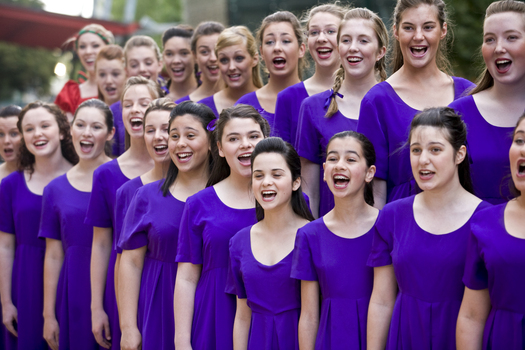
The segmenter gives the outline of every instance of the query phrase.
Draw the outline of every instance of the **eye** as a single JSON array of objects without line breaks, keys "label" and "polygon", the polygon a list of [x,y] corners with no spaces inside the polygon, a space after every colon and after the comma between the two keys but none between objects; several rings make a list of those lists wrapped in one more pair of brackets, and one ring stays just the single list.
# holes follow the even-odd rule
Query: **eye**
[{"label": "eye", "polygon": [[[0,137],[3,137],[1,138],[5,137],[5,133],[1,132],[0,133]],[[11,136],[13,136],[12,133]]]},{"label": "eye", "polygon": [[361,39],[360,42],[365,44],[369,42],[367,39]]},{"label": "eye", "polygon": [[254,175],[255,180],[256,179],[260,179],[263,178],[263,175],[261,174],[258,174]]},{"label": "eye", "polygon": [[221,58],[219,61],[220,63],[224,65],[227,64],[228,64],[229,60],[226,58]]},{"label": "eye", "polygon": [[236,56],[235,58],[236,62],[241,62],[246,58],[243,56]]},{"label": "eye", "polygon": [[238,138],[236,137],[231,137],[227,140],[230,142],[234,142],[238,140]]},{"label": "eye", "polygon": [[348,158],[347,161],[348,162],[356,162],[356,159],[351,157],[352,158]]},{"label": "eye", "polygon": [[327,160],[327,162],[332,162],[337,161],[336,157],[328,157]]},{"label": "eye", "polygon": [[433,153],[437,153],[441,152],[441,148],[437,147],[435,147],[431,149],[432,154]]},{"label": "eye", "polygon": [[414,154],[418,154],[422,151],[420,150],[422,149],[415,147],[411,149],[411,153]]},{"label": "eye", "polygon": [[260,135],[258,134],[253,134],[249,137],[252,139],[259,139],[260,137]]},{"label": "eye", "polygon": [[412,30],[412,27],[410,26],[405,26],[404,25],[403,30],[408,31]]},{"label": "eye", "polygon": [[313,36],[314,37],[319,35],[320,31],[318,30],[310,30],[308,35],[311,36]]},{"label": "eye", "polygon": [[432,25],[428,25],[423,28],[426,30],[430,30],[434,29],[434,26]]},{"label": "eye", "polygon": [[204,56],[209,54],[209,51],[207,50],[201,50],[199,53]]},{"label": "eye", "polygon": [[99,72],[99,77],[102,78],[106,77],[105,76],[105,73],[101,72],[100,74]]},{"label": "eye", "polygon": [[17,131],[13,131],[15,132],[10,132],[10,136],[14,138],[15,137],[17,137],[21,134]]},{"label": "eye", "polygon": [[525,142],[522,138],[516,138],[514,142],[515,144],[519,145],[523,145]]},{"label": "eye", "polygon": [[171,139],[173,140],[177,140],[179,139],[179,135],[175,133],[171,135]]},{"label": "eye", "polygon": [[326,30],[328,31],[326,31],[328,35],[333,35],[337,33],[337,30],[332,28],[328,29]]},{"label": "eye", "polygon": [[81,128],[85,125],[81,122],[77,122],[75,125],[76,127]]},{"label": "eye", "polygon": [[508,38],[509,41],[513,41],[518,39],[518,37],[514,35],[510,35]]},{"label": "eye", "polygon": [[283,39],[282,42],[286,44],[288,44],[292,42],[292,40],[288,39]]},{"label": "eye", "polygon": [[102,128],[103,127],[99,125],[95,125],[94,127],[93,125],[93,129],[97,130],[101,130]]},{"label": "eye", "polygon": [[24,129],[25,132],[29,132],[33,131],[33,128],[31,127],[26,127],[28,128]]},{"label": "eye", "polygon": [[274,40],[267,40],[265,43],[265,45],[273,45],[274,44]]},{"label": "eye", "polygon": [[489,43],[495,42],[494,41],[494,39],[490,37],[486,37],[488,38],[485,38],[484,42],[488,44]]},{"label": "eye", "polygon": [[195,134],[191,133],[187,135],[187,138],[189,139],[193,139],[197,136]]},{"label": "eye", "polygon": [[100,44],[93,44],[93,48],[97,48],[100,47]]}]

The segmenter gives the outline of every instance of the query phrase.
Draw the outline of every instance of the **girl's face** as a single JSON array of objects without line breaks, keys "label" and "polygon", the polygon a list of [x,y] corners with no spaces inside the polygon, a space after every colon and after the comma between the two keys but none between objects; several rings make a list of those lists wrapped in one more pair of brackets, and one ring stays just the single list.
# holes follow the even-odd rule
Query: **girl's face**
[{"label": "girl's face", "polygon": [[264,31],[262,43],[260,50],[264,61],[270,73],[270,76],[288,76],[292,74],[297,74],[298,64],[298,60],[304,56],[305,52],[305,48],[304,43],[300,45],[295,35],[292,25],[288,22],[277,22],[269,24]]},{"label": "girl's face", "polygon": [[105,118],[101,111],[96,108],[90,107],[84,107],[79,110],[73,123],[71,129],[72,141],[76,152],[81,160],[84,159],[97,159],[104,151],[105,145],[107,141],[111,140],[114,134],[114,130],[108,130]]},{"label": "girl's face", "polygon": [[173,82],[180,83],[185,82],[193,76],[195,61],[191,51],[191,47],[189,39],[178,37],[172,37],[166,41],[164,46],[163,57],[166,70],[170,78]]},{"label": "girl's face", "polygon": [[218,143],[219,155],[225,158],[232,172],[248,178],[251,176],[251,155],[256,144],[264,138],[263,134],[259,125],[253,118],[232,118],[224,127],[222,137]]},{"label": "girl's face", "polygon": [[379,48],[377,37],[371,21],[362,19],[352,19],[345,22],[341,28],[339,47],[340,58],[346,73],[348,75],[354,78],[361,78],[375,74],[374,66],[377,61],[383,57],[386,51],[385,47]]},{"label": "girl's face", "polygon": [[438,190],[444,188],[458,178],[458,166],[464,159],[466,155],[466,147],[462,146],[456,153],[445,135],[445,131],[441,129],[429,126],[419,126],[412,132],[412,136],[410,140],[410,159],[413,175],[419,187],[424,191]]},{"label": "girl's face", "polygon": [[241,88],[252,82],[252,68],[258,65],[258,60],[257,56],[253,57],[249,54],[245,46],[240,44],[226,47],[218,51],[219,67],[222,77],[227,85],[232,88]]},{"label": "girl's face", "polygon": [[509,151],[509,155],[511,172],[512,178],[515,186],[521,193],[523,196],[525,193],[525,120],[522,120],[516,129],[515,134],[514,132],[513,142]]},{"label": "girl's face", "polygon": [[426,66],[430,63],[435,63],[435,59],[439,48],[440,41],[446,37],[447,31],[447,26],[445,22],[441,28],[437,15],[437,9],[434,5],[422,4],[419,6],[405,10],[402,15],[399,27],[394,26],[394,36],[399,43],[404,63],[415,68],[422,68]]},{"label": "girl's face", "polygon": [[290,170],[286,161],[282,155],[277,153],[260,153],[254,160],[252,178],[252,190],[257,201],[265,211],[280,208],[291,205],[291,200],[292,192],[298,189],[301,183],[300,177],[294,180]]},{"label": "girl's face", "polygon": [[162,68],[162,63],[158,59],[155,50],[146,46],[139,46],[137,47],[133,47],[126,52],[127,62],[126,69],[127,77],[140,76],[156,82]]},{"label": "girl's face", "polygon": [[339,64],[339,57],[337,53],[337,35],[339,26],[341,22],[340,18],[330,13],[324,12],[319,12],[312,17],[309,24],[308,37],[308,49],[316,65],[325,67],[338,66]]},{"label": "girl's face", "polygon": [[29,110],[24,116],[21,124],[22,128],[22,134],[27,150],[36,157],[51,157],[57,152],[61,152],[60,147],[60,140],[64,139],[60,132],[59,127],[57,122],[55,116],[42,107]]},{"label": "girl's face", "polygon": [[106,44],[97,34],[87,32],[83,34],[78,38],[76,51],[83,66],[88,72],[90,74],[95,74],[95,60],[98,53]]},{"label": "girl's face", "polygon": [[16,116],[11,116],[7,117],[0,117],[0,155],[2,159],[6,162],[13,162],[17,159],[19,152],[19,148],[21,140],[21,135],[17,127],[18,117]]},{"label": "girl's face", "polygon": [[368,166],[362,150],[361,144],[353,137],[335,138],[330,142],[327,149],[327,158],[323,165],[324,171],[324,180],[327,184],[335,197],[343,198],[351,195],[362,194],[366,184],[372,181],[375,174],[375,166]]},{"label": "girl's face", "polygon": [[189,114],[176,117],[173,121],[170,126],[168,145],[170,157],[180,172],[187,172],[194,171],[197,173],[201,173],[205,171],[208,164],[208,160],[210,147],[208,136],[206,131],[203,127],[201,122],[194,116]]},{"label": "girl's face", "polygon": [[96,66],[96,80],[99,91],[101,92],[107,105],[110,105],[116,102],[120,99],[126,80],[126,75],[122,61],[118,59],[111,60],[103,59],[98,59]]},{"label": "girl's face", "polygon": [[199,69],[202,73],[201,77],[203,81],[206,80],[213,83],[217,82],[220,77],[218,62],[217,58],[215,54],[215,45],[220,34],[216,33],[211,35],[202,36],[197,40],[196,45],[196,49],[195,56]]},{"label": "girl's face", "polygon": [[525,80],[525,25],[523,15],[515,12],[505,12],[492,15],[485,20],[484,27],[484,40],[482,46],[482,54],[488,70],[494,80],[503,84],[517,84],[522,85]]},{"label": "girl's face", "polygon": [[125,94],[122,103],[122,112],[123,122],[126,130],[129,134],[131,138],[142,138],[144,133],[143,124],[144,114],[149,104],[153,99],[147,87],[141,83],[130,87]]},{"label": "girl's face", "polygon": [[152,111],[145,117],[144,136],[145,142],[148,153],[155,163],[160,163],[169,160],[168,156],[168,127],[170,111],[157,110],[156,111]]}]

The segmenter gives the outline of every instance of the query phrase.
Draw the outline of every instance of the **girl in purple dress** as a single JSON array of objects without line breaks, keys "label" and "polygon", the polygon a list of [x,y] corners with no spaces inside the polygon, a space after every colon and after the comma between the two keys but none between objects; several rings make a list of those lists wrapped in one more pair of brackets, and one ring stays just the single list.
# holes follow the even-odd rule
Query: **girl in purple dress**
[{"label": "girl in purple dress", "polygon": [[281,139],[273,137],[259,142],[252,153],[252,190],[256,201],[257,223],[241,230],[230,240],[230,264],[226,292],[237,295],[237,307],[234,324],[233,339],[235,349],[280,349],[284,350],[299,349],[298,335],[297,331],[301,304],[299,281],[290,277],[292,265],[292,253],[297,230],[313,219],[301,190],[300,159],[293,147]]},{"label": "girl in purple dress", "polygon": [[17,166],[20,144],[22,136],[17,126],[18,121],[18,117],[21,111],[21,107],[14,105],[10,105],[3,108],[0,112],[0,157],[5,161],[0,166],[0,181],[13,172],[17,170]]},{"label": "girl in purple dress", "polygon": [[327,143],[335,133],[347,130],[356,130],[361,101],[370,88],[377,84],[377,76],[386,79],[385,62],[385,54],[388,43],[388,33],[385,26],[380,18],[370,10],[362,8],[358,8],[348,11],[338,30],[338,49],[341,60],[342,66],[337,72],[337,76],[333,89],[307,98],[302,104],[299,116],[299,123],[295,145],[302,160],[303,171],[305,183],[305,192],[309,195],[314,216],[322,216],[332,209],[334,205],[332,194],[324,182],[321,168]]},{"label": "girl in purple dress", "polygon": [[298,83],[302,81],[302,74],[305,64],[304,56],[305,54],[305,39],[303,33],[303,29],[298,19],[291,12],[285,11],[278,11],[264,18],[258,30],[256,35],[259,46],[262,59],[265,64],[265,70],[268,74],[268,83],[260,89],[245,95],[238,100],[235,104],[245,104],[252,105],[262,116],[266,118],[272,128],[273,128],[275,110],[277,98],[277,94],[286,88]]},{"label": "girl in purple dress", "polygon": [[114,279],[116,255],[113,232],[115,225],[115,199],[118,188],[131,179],[141,175],[153,167],[153,162],[146,149],[143,134],[143,121],[144,113],[152,100],[158,98],[158,88],[155,82],[139,76],[128,78],[123,94],[122,102],[123,110],[123,120],[130,142],[130,147],[123,155],[102,165],[95,170],[93,177],[93,185],[86,216],[85,223],[93,226],[93,240],[91,264],[91,291],[92,329],[98,344],[105,348],[118,348],[120,343],[120,332],[115,290],[116,279]]},{"label": "girl in purple dress", "polygon": [[510,167],[516,198],[505,204],[501,204],[482,211],[472,219],[470,237],[463,280],[466,286],[465,293],[458,318],[457,333],[457,344],[459,349],[502,349],[517,350],[525,348],[525,329],[522,324],[525,317],[525,281],[522,276],[525,269],[525,197],[525,116],[523,114],[514,130],[513,142],[509,150]]},{"label": "girl in purple dress", "polygon": [[[299,323],[299,341],[302,349],[331,349],[335,350],[352,349],[366,350],[366,330],[367,316],[373,281],[373,269],[366,265],[372,244],[373,230],[379,211],[372,207],[374,203],[373,196],[372,183],[375,172],[375,154],[373,146],[366,137],[353,131],[338,132],[328,143],[324,177],[335,198],[335,207],[323,217],[305,226],[298,231],[295,246],[291,276],[301,280],[301,317]],[[323,300],[319,306],[320,295]]]},{"label": "girl in purple dress", "polygon": [[207,126],[215,121],[215,115],[208,107],[188,101],[180,104],[171,113],[169,124],[169,139],[168,143],[170,160],[166,179],[149,184],[138,190],[127,212],[119,245],[123,250],[120,269],[119,299],[122,333],[121,348],[125,350],[132,349],[174,349],[174,335],[173,298],[177,266],[175,259],[179,225],[185,202],[188,197],[205,188],[210,173],[212,162],[209,150],[211,146],[211,131],[207,131]]},{"label": "girl in purple dress", "polygon": [[[99,349],[98,345],[92,332],[90,305],[91,299],[89,274],[93,228],[81,222],[85,217],[92,185],[93,173],[97,167],[111,160],[104,152],[107,142],[113,137],[114,131],[112,114],[107,105],[95,98],[81,104],[76,111],[71,129],[72,140],[80,162],[65,174],[53,180],[44,190],[39,238],[45,238],[46,248],[44,267],[44,337],[51,349]],[[106,147],[108,152],[111,147]]]},{"label": "girl in purple dress", "polygon": [[177,350],[192,349],[199,350],[210,349],[231,350],[233,346],[233,327],[236,304],[234,295],[225,294],[225,289],[228,266],[228,244],[232,236],[242,228],[254,224],[256,220],[254,200],[250,185],[251,177],[251,155],[256,144],[270,133],[267,121],[251,106],[239,105],[222,110],[216,125],[210,125],[209,129],[215,129],[215,137],[216,143],[212,142],[214,157],[214,166],[206,188],[187,199],[180,226],[176,260],[179,264],[176,279],[174,299],[175,325],[175,346]]},{"label": "girl in purple dress", "polygon": [[359,123],[357,130],[367,136],[374,145],[377,157],[377,168],[375,186],[375,201],[378,208],[383,207],[385,203],[414,194],[417,190],[417,185],[412,176],[409,162],[408,149],[399,149],[407,140],[409,125],[415,114],[427,107],[445,106],[466,93],[474,84],[464,79],[451,76],[450,64],[446,56],[447,40],[452,36],[447,34],[447,12],[444,0],[398,0],[393,15],[393,29],[394,42],[392,66],[393,74],[385,81],[372,88],[366,95],[361,103]]},{"label": "girl in purple dress", "polygon": [[462,280],[469,232],[469,224],[473,214],[491,205],[473,196],[466,145],[466,125],[450,107],[429,108],[415,116],[411,123],[408,141],[410,148],[410,159],[413,175],[422,193],[387,204],[379,215],[368,265],[374,267],[374,285],[369,308],[367,334],[368,349],[405,349],[455,349],[455,335],[456,323],[464,289]]},{"label": "girl in purple dress", "polygon": [[525,48],[525,3],[518,1],[498,1],[493,3],[487,8],[484,24],[484,38],[481,50],[485,65],[485,69],[479,80],[476,88],[472,91],[470,96],[464,97],[450,104],[463,118],[469,129],[468,140],[472,162],[472,175],[475,193],[481,198],[495,204],[506,202],[511,195],[504,185],[503,180],[508,173],[507,153],[512,141],[510,136],[518,118],[525,109],[525,58],[522,53]]},{"label": "girl in purple dress", "polygon": [[29,104],[21,111],[17,125],[22,135],[20,150],[19,169],[2,180],[0,187],[0,291],[4,324],[10,333],[7,340],[7,348],[12,349],[48,349],[47,344],[43,337],[44,319],[42,315],[43,305],[43,269],[45,249],[45,241],[37,239],[42,206],[42,194],[45,186],[52,180],[68,171],[79,160],[71,143],[70,127],[67,118],[56,105],[36,101]]},{"label": "girl in purple dress", "polygon": [[222,110],[233,106],[238,99],[248,93],[255,91],[262,86],[262,81],[260,75],[260,67],[256,43],[254,37],[247,27],[243,26],[235,26],[225,29],[219,36],[215,48],[215,52],[218,59],[218,64],[222,79],[226,87],[213,95],[198,101],[210,107],[218,117]]},{"label": "girl in purple dress", "polygon": [[96,81],[98,89],[98,98],[110,106],[120,100],[126,81],[126,75],[124,63],[124,53],[121,47],[117,45],[107,45],[98,52],[95,62]]},{"label": "girl in purple dress", "polygon": [[303,22],[306,22],[307,42],[308,51],[315,64],[315,71],[312,77],[291,86],[278,93],[275,109],[275,116],[273,134],[292,144],[295,142],[298,119],[298,114],[302,101],[308,97],[329,89],[333,86],[335,73],[340,66],[340,61],[337,49],[337,34],[340,24],[349,8],[338,4],[322,4],[309,9],[303,18]]}]

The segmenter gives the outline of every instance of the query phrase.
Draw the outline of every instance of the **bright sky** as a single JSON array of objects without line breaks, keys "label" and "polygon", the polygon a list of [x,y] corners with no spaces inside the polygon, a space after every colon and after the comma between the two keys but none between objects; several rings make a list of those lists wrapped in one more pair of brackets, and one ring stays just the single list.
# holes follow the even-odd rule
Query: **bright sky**
[{"label": "bright sky", "polygon": [[41,0],[44,4],[44,8],[46,11],[58,13],[67,15],[76,16],[91,17],[93,12],[93,0]]}]

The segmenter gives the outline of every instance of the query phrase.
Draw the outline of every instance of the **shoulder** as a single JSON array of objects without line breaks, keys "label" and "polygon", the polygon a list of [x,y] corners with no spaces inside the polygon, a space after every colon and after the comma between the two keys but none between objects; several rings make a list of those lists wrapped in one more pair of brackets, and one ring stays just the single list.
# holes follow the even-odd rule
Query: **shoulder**
[{"label": "shoulder", "polygon": [[176,104],[178,104],[185,101],[189,101],[190,100],[190,96],[188,95],[186,96],[185,96],[175,101]]},{"label": "shoulder", "polygon": [[464,96],[471,90],[475,87],[475,84],[468,80],[460,77],[451,76],[454,82],[454,89],[456,93],[456,95],[460,96]]},{"label": "shoulder", "polygon": [[217,197],[214,187],[210,186],[198,192],[187,198],[186,203],[187,206],[190,205],[198,207],[199,206],[207,207],[212,204],[217,202]]},{"label": "shoulder", "polygon": [[468,95],[470,96],[465,96],[458,99],[452,102],[449,106],[449,107],[454,109],[455,111],[459,113],[463,113],[473,109],[474,106],[475,108],[475,103],[473,97],[474,96]]},{"label": "shoulder", "polygon": [[117,159],[114,159],[101,165],[94,171],[94,179],[95,177],[106,176],[112,176],[110,175],[116,172],[114,171],[120,171],[120,167],[118,163]]},{"label": "shoulder", "polygon": [[120,112],[122,108],[122,105],[120,100],[114,103],[110,106],[110,110],[114,113],[116,112]]},{"label": "shoulder", "polygon": [[[198,101],[197,103],[206,104],[204,105],[209,105],[210,103],[214,103],[214,96],[212,95],[207,97],[206,97]],[[182,100],[181,102],[183,102]]]},{"label": "shoulder", "polygon": [[48,185],[44,188],[44,194],[51,192],[59,191],[63,191],[67,188],[69,187],[69,181],[67,178],[67,173],[66,173],[50,181]]},{"label": "shoulder", "polygon": [[60,93],[77,92],[80,94],[80,88],[78,82],[77,82],[73,80],[70,80],[66,82]]},{"label": "shoulder", "polygon": [[488,206],[476,211],[472,217],[470,223],[471,231],[475,236],[479,238],[485,235],[492,236],[494,233],[494,228],[497,226],[501,227],[504,231],[504,213],[507,203],[503,203],[498,205]]},{"label": "shoulder", "polygon": [[135,178],[134,178],[127,182],[122,185],[117,191],[117,197],[122,197],[129,198],[133,196],[137,190],[138,189],[143,186],[142,180],[141,180],[140,176]]},{"label": "shoulder", "polygon": [[284,100],[301,98],[303,99],[309,96],[308,95],[308,94],[305,87],[304,82],[300,82],[291,86],[290,86],[278,93],[278,99]]},{"label": "shoulder", "polygon": [[392,87],[388,82],[384,81],[373,86],[365,95],[363,99],[363,101],[368,100],[383,100],[386,98],[390,98],[393,92],[395,93]]},{"label": "shoulder", "polygon": [[2,187],[6,187],[6,188],[14,186],[23,181],[24,181],[24,176],[23,171],[15,171],[10,174],[1,180]]},{"label": "shoulder", "polygon": [[392,218],[398,217],[398,216],[402,218],[408,214],[413,215],[413,206],[415,195],[413,195],[408,197],[396,200],[392,202],[386,204],[383,209],[379,213],[378,221],[380,217],[384,219],[385,217]]},{"label": "shoulder", "polygon": [[244,228],[237,232],[230,240],[230,246],[234,248],[241,249],[243,245],[250,241],[250,235],[253,225]]},{"label": "shoulder", "polygon": [[313,237],[317,235],[320,231],[324,230],[326,226],[325,226],[323,218],[322,217],[308,223],[299,229],[297,233],[297,236],[308,237]]},{"label": "shoulder", "polygon": [[247,94],[246,94],[237,100],[236,105],[239,104],[247,104],[252,105],[255,99],[256,101],[257,99],[256,92],[254,91]]}]

